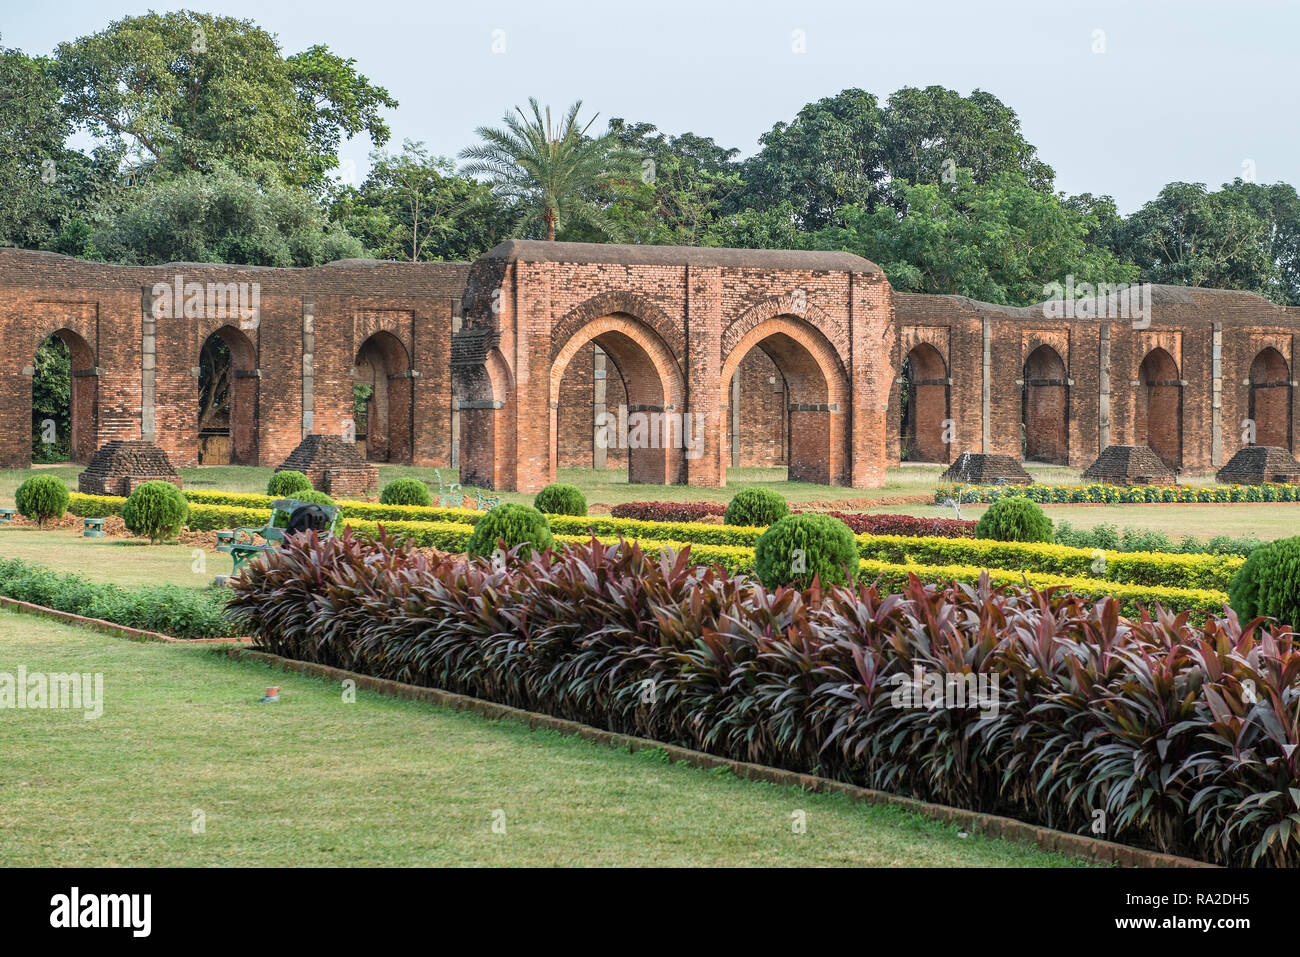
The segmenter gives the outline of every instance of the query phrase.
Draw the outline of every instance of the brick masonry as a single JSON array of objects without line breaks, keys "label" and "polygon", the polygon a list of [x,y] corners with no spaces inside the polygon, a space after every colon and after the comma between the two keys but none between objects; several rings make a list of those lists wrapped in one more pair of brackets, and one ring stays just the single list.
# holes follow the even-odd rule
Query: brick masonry
[{"label": "brick masonry", "polygon": [[[153,441],[181,468],[198,464],[197,365],[203,342],[218,333],[231,349],[233,374],[229,441],[210,445],[236,462],[277,466],[308,434],[350,435],[355,383],[373,386],[363,451],[370,460],[447,467],[458,447],[464,484],[535,491],[563,467],[626,469],[632,481],[722,485],[729,467],[787,465],[793,478],[858,487],[877,486],[904,451],[911,460],[949,462],[963,450],[1087,467],[1108,445],[1148,445],[1175,471],[1210,471],[1252,443],[1295,451],[1295,346],[1300,314],[1248,293],[1153,286],[1149,323],[1117,318],[1053,318],[1042,306],[1011,308],[955,297],[895,293],[877,266],[850,254],[616,246],[511,241],[471,264],[344,261],[306,270],[184,264],[144,267],[109,266],[41,252],[0,249],[0,327],[13,345],[0,360],[0,468],[29,464],[32,356],[43,338],[57,333],[72,349],[73,458],[83,462],[114,438]],[[597,416],[642,412],[655,429],[688,412],[697,446],[653,448],[598,447]],[[251,320],[189,296],[189,285],[235,289],[241,282],[260,291]]]}]

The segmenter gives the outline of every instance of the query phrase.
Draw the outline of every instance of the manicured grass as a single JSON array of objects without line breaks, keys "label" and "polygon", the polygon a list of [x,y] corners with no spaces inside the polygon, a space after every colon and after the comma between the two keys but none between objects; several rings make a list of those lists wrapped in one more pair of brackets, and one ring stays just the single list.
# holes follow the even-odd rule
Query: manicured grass
[{"label": "manicured grass", "polygon": [[195,545],[150,545],[144,540],[113,538],[84,538],[79,530],[61,528],[40,530],[30,527],[0,527],[0,557],[19,558],[38,563],[58,573],[74,573],[94,581],[114,583],[125,587],[154,584],[172,584],[184,587],[206,588],[215,576],[231,573],[231,560],[228,555],[209,550],[203,552],[203,563],[196,567]]},{"label": "manicured grass", "polygon": [[[958,834],[956,829],[893,809],[863,806],[835,795],[817,795],[667,763],[662,752],[629,754],[566,736],[362,692],[348,705],[335,685],[221,657],[209,649],[131,643],[35,618],[0,612],[0,658],[6,670],[103,673],[104,715],[88,722],[80,711],[20,710],[0,712],[0,753],[5,754],[4,800],[0,802],[0,861],[27,866],[629,865],[878,866],[1072,866],[1078,862],[1025,845]],[[279,704],[256,702],[269,684],[281,687]],[[806,814],[806,833],[793,833],[792,814]],[[504,812],[505,834],[492,830],[495,811]],[[196,811],[206,816],[203,833],[192,832]]]}]

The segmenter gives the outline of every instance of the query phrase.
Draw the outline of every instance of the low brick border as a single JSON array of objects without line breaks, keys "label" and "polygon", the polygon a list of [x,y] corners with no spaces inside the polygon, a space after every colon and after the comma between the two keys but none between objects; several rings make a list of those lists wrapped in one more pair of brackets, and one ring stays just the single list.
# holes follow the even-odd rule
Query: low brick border
[{"label": "low brick border", "polygon": [[184,644],[237,645],[250,645],[253,639],[247,637],[227,638],[184,639],[160,633],[137,629],[100,619],[90,618],[36,604],[0,596],[0,607],[21,614],[32,614],[103,633],[136,641]]},{"label": "low brick border", "polygon": [[1180,868],[1213,868],[1217,866],[1189,858],[1150,851],[1033,825],[1015,819],[941,805],[819,777],[730,759],[649,739],[610,732],[592,726],[439,689],[407,684],[280,656],[246,647],[232,647],[226,652],[232,658],[254,660],[282,670],[331,681],[354,680],[358,688],[393,697],[423,701],[439,707],[475,713],[490,719],[519,721],[530,728],[551,730],[615,748],[626,748],[631,751],[656,749],[664,751],[673,759],[703,769],[726,768],[740,778],[799,788],[814,792],[843,794],[861,803],[892,806],[981,835],[1037,845],[1041,849],[1065,854],[1095,863],[1128,867]]}]

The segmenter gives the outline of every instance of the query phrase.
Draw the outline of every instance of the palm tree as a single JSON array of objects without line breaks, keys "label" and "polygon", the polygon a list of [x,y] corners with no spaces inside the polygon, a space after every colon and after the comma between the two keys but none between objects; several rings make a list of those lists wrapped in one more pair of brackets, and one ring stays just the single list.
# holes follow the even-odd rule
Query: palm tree
[{"label": "palm tree", "polygon": [[530,98],[531,120],[520,107],[504,116],[504,129],[481,127],[475,131],[484,143],[462,150],[461,158],[469,161],[462,170],[467,175],[487,175],[498,195],[517,206],[522,214],[521,228],[529,232],[543,225],[547,240],[554,241],[557,229],[570,224],[584,224],[612,240],[625,238],[622,226],[608,215],[599,196],[611,181],[637,175],[641,157],[619,145],[609,133],[593,139],[586,135],[596,117],[579,129],[577,117],[582,101],[575,102],[558,125],[553,127],[549,106],[543,112],[535,98]]}]

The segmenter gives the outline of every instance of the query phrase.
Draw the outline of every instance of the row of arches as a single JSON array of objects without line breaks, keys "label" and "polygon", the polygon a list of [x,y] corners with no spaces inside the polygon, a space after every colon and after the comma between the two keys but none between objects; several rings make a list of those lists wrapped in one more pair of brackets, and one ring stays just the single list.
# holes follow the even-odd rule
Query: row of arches
[{"label": "row of arches", "polygon": [[[899,449],[902,461],[949,462],[953,439],[945,433],[945,423],[950,423],[952,407],[948,371],[942,355],[932,344],[920,343],[904,357],[900,379]],[[1069,458],[1069,392],[1071,385],[1063,359],[1051,345],[1039,345],[1026,358],[1022,377],[1020,422],[1022,457],[1027,461],[1066,465]],[[1184,386],[1175,360],[1167,350],[1157,347],[1149,351],[1140,365],[1137,378],[1134,442],[1149,445],[1171,469],[1181,468],[1183,458],[1183,414]],[[1242,443],[1292,449],[1292,387],[1289,366],[1277,348],[1265,347],[1253,358],[1247,381],[1247,415],[1250,427],[1243,430]]]},{"label": "row of arches", "polygon": [[[258,409],[261,397],[257,347],[245,332],[229,324],[212,332],[202,343],[197,358],[196,430],[199,464],[256,465],[258,459]],[[44,339],[33,358],[32,411],[33,461],[86,463],[93,456],[98,432],[98,382],[94,350],[80,333],[63,327]],[[378,331],[364,340],[355,357],[353,418],[358,445],[370,461],[408,461],[412,454],[411,427],[413,408],[409,353],[399,339],[387,331]]]},{"label": "row of arches", "polygon": [[[551,469],[560,465],[560,443],[568,439],[590,443],[576,460],[584,463],[602,461],[601,446],[607,447],[609,465],[626,463],[629,482],[675,483],[684,481],[686,460],[702,453],[705,424],[687,415],[684,375],[670,347],[647,325],[629,314],[615,313],[587,322],[557,350],[550,369]],[[718,385],[723,447],[717,451],[722,480],[732,459],[730,446],[743,438],[733,429],[732,403],[737,401],[737,373],[745,359],[756,351],[767,358],[774,370],[772,394],[781,400],[777,445],[785,456],[790,480],[835,484],[845,482],[849,459],[847,425],[848,377],[838,353],[821,332],[799,316],[781,315],[763,319],[742,335],[725,356]],[[593,388],[602,422],[592,422],[587,388]],[[594,343],[596,361],[604,364],[589,384]],[[578,410],[570,404],[576,396],[583,405]],[[638,424],[648,426],[642,434],[635,432]]]}]

